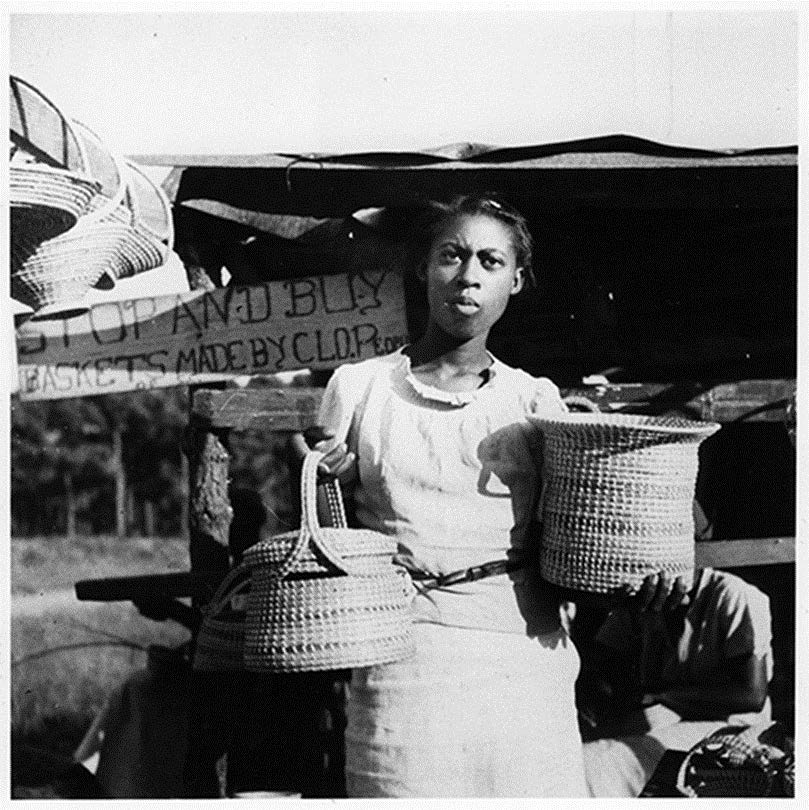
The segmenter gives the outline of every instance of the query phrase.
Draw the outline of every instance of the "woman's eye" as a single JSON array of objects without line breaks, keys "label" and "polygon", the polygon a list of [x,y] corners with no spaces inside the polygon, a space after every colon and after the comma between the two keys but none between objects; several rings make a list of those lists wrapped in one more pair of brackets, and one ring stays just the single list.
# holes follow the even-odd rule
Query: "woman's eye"
[{"label": "woman's eye", "polygon": [[450,263],[457,260],[459,256],[457,249],[449,247],[440,250],[438,256],[440,261],[447,263]]},{"label": "woman's eye", "polygon": [[484,256],[482,260],[482,264],[485,268],[490,269],[494,269],[498,268],[503,265],[503,261],[500,257],[494,256]]}]

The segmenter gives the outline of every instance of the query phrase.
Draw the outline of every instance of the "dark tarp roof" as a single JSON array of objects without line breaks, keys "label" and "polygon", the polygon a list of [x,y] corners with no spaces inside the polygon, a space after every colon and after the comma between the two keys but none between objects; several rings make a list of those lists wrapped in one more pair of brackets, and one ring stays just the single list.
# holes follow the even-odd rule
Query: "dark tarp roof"
[{"label": "dark tarp roof", "polygon": [[[424,199],[464,192],[499,192],[525,214],[537,242],[535,260],[539,287],[515,298],[492,338],[492,350],[508,363],[565,382],[602,368],[621,367],[625,379],[793,376],[796,348],[797,149],[793,147],[716,151],[681,149],[623,135],[589,140],[507,149],[465,143],[423,152],[338,155],[272,155],[138,158],[141,163],[176,166],[165,185],[174,201],[177,252],[215,276],[224,265],[235,284],[315,274],[410,267],[395,225],[409,220],[407,207]],[[425,312],[419,291],[406,273],[406,294],[412,332],[417,333]],[[388,227],[368,227],[350,215],[368,207],[384,207]]]},{"label": "dark tarp roof", "polygon": [[234,210],[293,214],[320,217],[340,217],[366,206],[410,205],[426,197],[473,191],[500,191],[516,204],[546,207],[712,208],[728,206],[757,207],[795,207],[797,183],[797,147],[789,146],[742,150],[709,150],[675,147],[625,135],[538,145],[506,148],[479,144],[458,144],[416,152],[383,152],[344,154],[300,154],[137,156],[138,163],[176,167],[163,185],[175,203],[200,208],[198,200],[211,200],[228,206],[220,209],[201,206],[207,213],[243,223],[245,217]]}]

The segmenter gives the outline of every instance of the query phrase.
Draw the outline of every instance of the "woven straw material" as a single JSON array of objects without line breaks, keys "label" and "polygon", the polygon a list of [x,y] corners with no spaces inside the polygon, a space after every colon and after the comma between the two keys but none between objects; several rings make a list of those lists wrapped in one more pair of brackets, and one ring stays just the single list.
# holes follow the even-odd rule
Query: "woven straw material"
[{"label": "woven straw material", "polygon": [[203,620],[197,635],[192,669],[200,671],[240,671],[244,669],[243,656],[245,611],[226,611],[215,617],[206,616]]},{"label": "woven straw material", "polygon": [[121,206],[113,212],[112,217],[127,226],[125,237],[119,247],[119,260],[113,268],[118,279],[135,275],[160,266],[167,260],[170,251],[169,246],[162,243],[151,236],[141,228],[137,228],[134,214],[128,203]]},{"label": "woven straw material", "polygon": [[542,524],[540,568],[543,577],[554,584],[577,590],[606,593],[627,584],[637,588],[647,574],[664,570],[675,576],[692,572],[694,563],[693,497],[698,469],[698,445],[720,427],[716,424],[669,418],[593,413],[569,413],[548,418],[531,416],[531,421],[544,433],[543,490],[538,517]]},{"label": "woven straw material", "polygon": [[94,134],[81,124],[73,123],[84,153],[91,155],[98,182],[98,190],[89,201],[84,212],[74,227],[52,238],[46,238],[40,233],[38,245],[26,244],[15,235],[12,241],[11,264],[12,295],[34,309],[81,302],[90,288],[102,284],[112,286],[118,274],[114,268],[122,259],[121,248],[131,227],[112,214],[122,206],[125,192],[123,162],[108,152]]},{"label": "woven straw material", "polygon": [[93,179],[60,169],[52,168],[37,163],[9,166],[9,201],[12,217],[12,245],[17,244],[19,249],[30,251],[45,238],[51,238],[72,228],[89,208],[101,185]]},{"label": "woven straw material", "polygon": [[169,201],[162,189],[151,181],[138,166],[130,161],[125,161],[124,170],[126,181],[125,207],[127,216],[126,221],[132,226],[122,247],[122,261],[117,268],[120,278],[131,276],[159,267],[167,261],[173,245],[173,220]]},{"label": "woven straw material", "polygon": [[[391,559],[397,548],[395,539],[372,530],[329,528],[320,528],[322,535],[341,558],[351,565],[352,572],[367,576],[391,572]],[[287,532],[260,542],[249,550],[249,558],[252,565],[278,567],[288,558],[299,538],[299,532]],[[320,550],[317,544],[310,540],[297,558],[295,564],[295,574],[305,574],[338,575],[342,573]]]},{"label": "woven straw material", "polygon": [[413,640],[409,625],[402,618],[408,614],[413,588],[405,574],[394,572],[372,576],[348,576],[277,580],[266,573],[254,572],[253,588],[263,594],[260,602],[250,599],[245,633],[244,662],[247,669],[253,671],[287,672],[352,668],[394,661],[413,653]]},{"label": "woven straw material", "polygon": [[245,620],[245,609],[233,607],[233,600],[250,587],[249,570],[245,565],[233,569],[223,580],[209,603],[203,609],[203,618],[196,638],[192,668],[199,671],[240,671],[244,669],[243,656]]},{"label": "woven straw material", "polygon": [[792,760],[792,746],[778,723],[754,725],[747,727],[730,726],[720,729],[699,742],[689,752],[679,769],[676,786],[681,794],[690,797],[760,797],[789,793],[789,777],[784,778]]},{"label": "woven straw material", "polygon": [[107,277],[120,259],[120,246],[127,234],[127,227],[115,222],[103,221],[84,227],[79,225],[66,233],[44,242],[29,256],[23,260],[19,255],[12,253],[12,267],[11,280],[12,296],[36,310],[47,305],[81,301],[91,288]]},{"label": "woven straw material", "polygon": [[244,664],[249,671],[290,672],[351,668],[398,660],[412,653],[414,642],[410,625],[410,605],[414,591],[408,574],[391,563],[396,547],[394,539],[368,530],[345,529],[345,515],[336,481],[329,497],[329,509],[335,528],[319,527],[316,500],[317,465],[323,454],[311,450],[305,458],[301,475],[302,522],[300,532],[283,534],[248,549],[243,560],[252,572],[245,627]]},{"label": "woven straw material", "polygon": [[[773,780],[764,771],[751,769],[717,769],[693,770],[686,777],[691,781],[678,788],[683,795],[693,798],[750,797],[765,797],[770,795]],[[692,767],[690,760],[688,766]]]}]

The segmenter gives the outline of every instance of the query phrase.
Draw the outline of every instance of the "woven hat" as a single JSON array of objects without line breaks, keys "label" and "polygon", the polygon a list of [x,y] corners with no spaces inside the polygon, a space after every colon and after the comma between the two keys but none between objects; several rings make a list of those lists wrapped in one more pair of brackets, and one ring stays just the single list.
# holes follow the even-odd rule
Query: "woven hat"
[{"label": "woven hat", "polygon": [[677,418],[601,413],[570,413],[529,419],[544,434],[543,469],[543,489],[537,516],[541,522],[540,571],[544,579],[566,588],[605,594],[627,583],[637,588],[647,574],[665,570],[675,576],[693,571],[694,561],[693,499],[697,475],[699,443],[719,429],[720,425]]},{"label": "woven hat", "polygon": [[366,530],[355,530],[344,527],[322,528],[318,522],[316,503],[316,474],[322,454],[312,451],[305,457],[301,477],[302,521],[300,531],[275,536],[248,549],[243,560],[252,570],[245,629],[244,660],[246,669],[254,671],[288,672],[340,669],[373,665],[397,660],[413,653],[410,608],[413,591],[408,574],[391,563],[397,545],[390,537]]}]

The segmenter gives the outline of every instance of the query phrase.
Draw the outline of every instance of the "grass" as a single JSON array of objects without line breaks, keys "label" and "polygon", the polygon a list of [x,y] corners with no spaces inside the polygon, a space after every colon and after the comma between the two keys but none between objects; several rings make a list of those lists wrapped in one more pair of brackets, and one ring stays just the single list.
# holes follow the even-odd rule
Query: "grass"
[{"label": "grass", "polygon": [[11,578],[12,594],[30,594],[59,589],[72,588],[77,580],[189,570],[188,543],[181,538],[146,538],[134,537],[121,540],[114,536],[77,536],[73,542],[62,536],[11,538]]},{"label": "grass", "polygon": [[[11,544],[11,712],[12,754],[29,747],[69,757],[111,690],[132,672],[146,665],[146,649],[151,643],[175,647],[188,639],[188,631],[171,621],[155,622],[141,616],[128,602],[96,603],[73,600],[64,591],[81,579],[188,569],[186,542],[179,539],[132,538],[122,542],[110,537],[79,538],[72,544],[62,537],[50,538],[13,538]],[[35,775],[22,768],[14,776],[30,784]],[[48,598],[51,591],[63,591],[57,598]],[[29,595],[42,593],[42,601]]]}]

